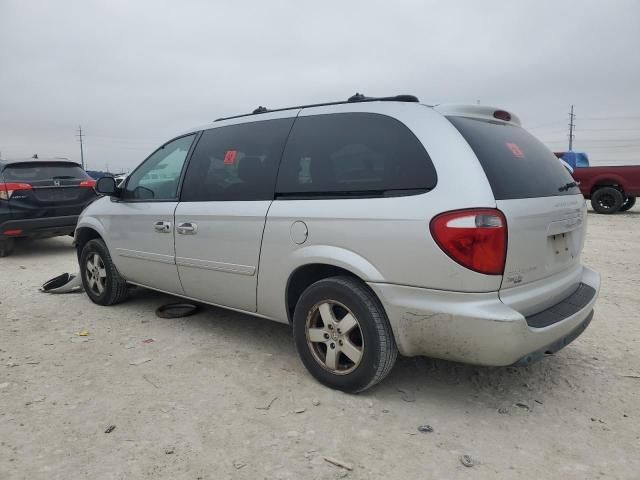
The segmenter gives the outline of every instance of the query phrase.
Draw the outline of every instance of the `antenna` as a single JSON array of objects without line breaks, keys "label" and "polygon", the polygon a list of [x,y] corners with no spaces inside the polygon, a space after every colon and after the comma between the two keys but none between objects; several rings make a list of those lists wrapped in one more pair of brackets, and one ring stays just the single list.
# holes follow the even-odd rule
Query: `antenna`
[{"label": "antenna", "polygon": [[574,120],[575,117],[574,112],[574,105],[571,105],[569,116],[570,117],[569,130],[569,151],[573,150],[572,149],[573,143],[574,136],[575,138],[574,131],[575,127]]},{"label": "antenna", "polygon": [[80,147],[81,161],[81,165],[84,170],[85,166],[83,154],[83,135],[81,126],[79,126],[78,131],[79,133],[75,136],[79,137]]}]

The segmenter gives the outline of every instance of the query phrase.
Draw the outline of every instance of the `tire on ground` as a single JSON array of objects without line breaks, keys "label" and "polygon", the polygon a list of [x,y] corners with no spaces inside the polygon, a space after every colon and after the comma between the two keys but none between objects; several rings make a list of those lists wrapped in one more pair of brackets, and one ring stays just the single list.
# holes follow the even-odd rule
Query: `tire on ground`
[{"label": "tire on ground", "polygon": [[11,238],[7,238],[3,240],[0,240],[0,257],[4,257],[8,256],[13,252],[15,245],[15,239]]},{"label": "tire on ground", "polygon": [[593,208],[597,213],[606,214],[613,214],[620,210],[624,202],[624,196],[619,190],[613,187],[599,187],[591,196],[591,203]]},{"label": "tire on ground", "polygon": [[[296,304],[293,320],[293,334],[298,353],[307,370],[320,382],[332,388],[353,393],[365,390],[379,382],[389,373],[395,362],[398,353],[393,334],[386,313],[379,300],[363,282],[356,278],[345,276],[337,276],[321,280],[313,284],[304,291]],[[333,373],[319,363],[307,341],[307,320],[317,306],[326,299],[344,305],[356,318],[360,328],[363,344],[361,361],[352,372],[340,374]]]},{"label": "tire on ground", "polygon": [[631,209],[635,205],[636,201],[636,197],[627,197],[626,198],[623,204],[620,209],[620,211],[627,211]]},{"label": "tire on ground", "polygon": [[[128,297],[128,286],[125,280],[121,277],[114,264],[105,243],[100,239],[92,239],[83,246],[80,256],[80,272],[84,288],[88,296],[94,303],[105,306],[114,305],[123,301]],[[102,260],[106,273],[106,278],[104,290],[100,293],[95,292],[90,286],[88,276],[88,271],[87,266],[89,259],[94,253],[98,254]]]}]

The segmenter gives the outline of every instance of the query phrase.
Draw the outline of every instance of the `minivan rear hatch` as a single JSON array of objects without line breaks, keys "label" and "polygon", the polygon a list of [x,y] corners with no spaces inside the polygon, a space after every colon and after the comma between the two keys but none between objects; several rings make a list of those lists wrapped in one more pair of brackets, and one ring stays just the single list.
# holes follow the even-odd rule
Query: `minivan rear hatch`
[{"label": "minivan rear hatch", "polygon": [[501,288],[501,298],[510,300],[515,308],[526,315],[540,311],[574,292],[579,287],[582,269],[580,259],[585,236],[586,220],[586,207],[584,199],[570,174],[549,149],[515,122],[457,116],[447,116],[451,122],[468,142],[482,166],[493,191],[497,208],[503,212],[507,221],[508,235],[507,254]]},{"label": "minivan rear hatch", "polygon": [[30,161],[13,163],[6,166],[3,172],[3,180],[8,197],[9,206],[12,218],[21,219],[60,216],[78,215],[90,200],[96,196],[93,187],[95,183],[81,167],[73,162],[57,161]]}]

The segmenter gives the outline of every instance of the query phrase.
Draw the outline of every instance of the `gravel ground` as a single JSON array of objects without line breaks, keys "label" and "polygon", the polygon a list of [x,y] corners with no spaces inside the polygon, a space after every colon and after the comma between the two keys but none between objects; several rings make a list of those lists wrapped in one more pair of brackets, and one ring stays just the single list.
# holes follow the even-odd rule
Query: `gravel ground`
[{"label": "gravel ground", "polygon": [[[0,479],[226,479],[276,479],[391,478],[395,479],[640,478],[640,361],[638,346],[640,335],[640,209],[624,214],[605,216],[591,214],[584,261],[602,273],[603,285],[594,320],[585,333],[566,349],[528,368],[484,368],[422,358],[399,360],[389,377],[379,386],[361,395],[349,395],[323,388],[306,373],[296,354],[288,326],[210,307],[195,316],[176,320],[158,319],[153,310],[174,298],[137,288],[128,303],[109,308],[93,305],[84,294],[50,295],[36,291],[44,281],[64,271],[78,270],[70,237],[36,241],[20,246],[12,257],[0,259]],[[336,459],[353,470],[329,463],[325,457]],[[418,432],[420,425],[431,425],[433,432]],[[471,467],[463,466],[462,456],[469,455]]]}]

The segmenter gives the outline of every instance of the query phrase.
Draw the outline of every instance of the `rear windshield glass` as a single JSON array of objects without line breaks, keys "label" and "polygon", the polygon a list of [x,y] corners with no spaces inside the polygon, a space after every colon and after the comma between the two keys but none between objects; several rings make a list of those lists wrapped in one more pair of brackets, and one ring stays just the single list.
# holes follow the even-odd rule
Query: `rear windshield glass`
[{"label": "rear windshield glass", "polygon": [[449,121],[455,126],[472,148],[483,168],[493,191],[496,200],[516,199],[564,195],[572,195],[580,192],[577,187],[567,187],[573,180],[568,171],[547,147],[521,127],[490,121],[459,117],[448,117]]},{"label": "rear windshield glass", "polygon": [[85,179],[89,177],[84,170],[79,166],[72,164],[65,164],[63,163],[46,165],[42,164],[28,162],[30,163],[16,164],[6,167],[2,174],[5,181],[24,182],[57,179]]}]

